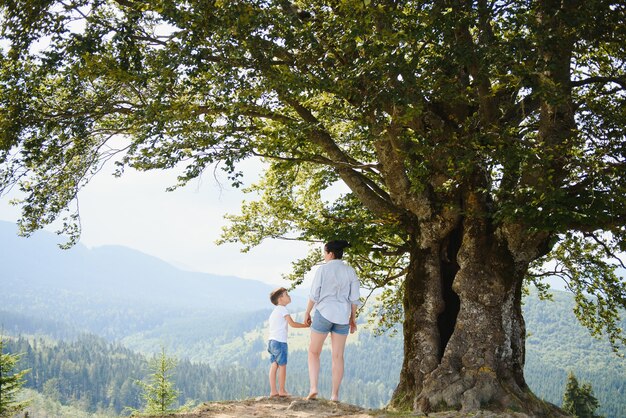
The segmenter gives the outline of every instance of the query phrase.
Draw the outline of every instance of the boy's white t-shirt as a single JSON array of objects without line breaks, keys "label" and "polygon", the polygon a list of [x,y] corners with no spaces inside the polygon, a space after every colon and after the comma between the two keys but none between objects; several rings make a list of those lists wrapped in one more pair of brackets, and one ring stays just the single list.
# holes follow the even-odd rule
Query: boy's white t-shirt
[{"label": "boy's white t-shirt", "polygon": [[273,310],[269,318],[269,339],[278,341],[286,343],[288,334],[288,323],[285,318],[289,313],[285,306],[277,305]]}]

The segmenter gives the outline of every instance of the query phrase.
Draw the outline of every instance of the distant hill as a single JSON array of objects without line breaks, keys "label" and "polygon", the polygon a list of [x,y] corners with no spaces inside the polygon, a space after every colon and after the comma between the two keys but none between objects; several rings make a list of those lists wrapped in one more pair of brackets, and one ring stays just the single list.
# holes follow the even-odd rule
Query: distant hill
[{"label": "distant hill", "polygon": [[[106,246],[89,249],[80,243],[68,250],[58,249],[59,237],[46,231],[39,231],[29,238],[16,236],[16,224],[0,221],[0,309],[16,314],[56,321],[112,338],[116,338],[161,324],[164,318],[187,317],[192,314],[196,316],[225,315],[232,313],[252,312],[271,307],[268,296],[273,287],[259,281],[180,270],[159,259],[128,248],[117,246]],[[294,306],[304,306],[304,298],[294,296]]]},{"label": "distant hill", "polygon": [[197,309],[221,309],[253,311],[268,305],[268,294],[273,287],[261,282],[233,277],[183,271],[155,257],[122,246],[106,246],[89,249],[80,243],[69,250],[60,250],[56,244],[59,240],[57,235],[41,230],[29,238],[17,237],[15,224],[0,221],[0,262],[2,266],[2,284],[9,282],[16,286],[36,286],[64,291],[99,295],[107,298],[133,300],[149,300],[153,303]]}]

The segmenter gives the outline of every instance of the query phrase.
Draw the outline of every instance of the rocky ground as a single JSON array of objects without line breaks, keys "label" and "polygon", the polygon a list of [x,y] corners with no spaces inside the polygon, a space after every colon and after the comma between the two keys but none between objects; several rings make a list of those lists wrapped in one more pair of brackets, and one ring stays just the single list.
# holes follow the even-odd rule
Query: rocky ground
[{"label": "rocky ground", "polygon": [[[347,404],[320,399],[316,400],[308,400],[296,397],[286,398],[276,398],[261,397],[257,398],[239,401],[228,401],[205,403],[190,412],[169,415],[170,418],[266,418],[274,417],[309,418],[343,417],[360,418],[379,417],[422,417],[426,415],[407,413],[400,413],[381,410],[370,410]],[[428,414],[428,418],[459,418],[463,417],[488,418],[532,418],[525,414],[509,412],[505,413],[498,413],[487,411],[480,411],[472,414],[467,414],[459,412],[441,412]]]}]

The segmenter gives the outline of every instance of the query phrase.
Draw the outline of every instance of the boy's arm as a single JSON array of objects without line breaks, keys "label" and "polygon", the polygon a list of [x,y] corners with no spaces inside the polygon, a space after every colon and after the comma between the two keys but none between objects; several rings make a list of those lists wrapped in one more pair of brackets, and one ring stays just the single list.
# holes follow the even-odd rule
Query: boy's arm
[{"label": "boy's arm", "polygon": [[291,315],[285,315],[285,318],[290,326],[294,328],[305,328],[309,327],[309,325],[302,323],[297,322],[292,319]]}]

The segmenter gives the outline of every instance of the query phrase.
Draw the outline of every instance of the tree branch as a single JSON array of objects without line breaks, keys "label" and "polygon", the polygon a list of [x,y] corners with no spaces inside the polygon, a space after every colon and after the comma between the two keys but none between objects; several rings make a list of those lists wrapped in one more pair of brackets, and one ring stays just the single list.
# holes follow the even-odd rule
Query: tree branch
[{"label": "tree branch", "polygon": [[424,196],[415,196],[415,193],[411,192],[411,183],[406,174],[406,168],[404,162],[404,157],[400,156],[397,150],[402,149],[395,135],[396,129],[390,126],[384,138],[379,139],[374,143],[380,160],[382,169],[386,174],[384,177],[389,180],[386,185],[391,191],[394,202],[414,214],[420,219],[426,219],[430,217],[432,212],[428,199]]},{"label": "tree branch", "polygon": [[585,79],[572,81],[571,84],[572,87],[578,87],[590,84],[599,83],[613,83],[617,84],[621,86],[621,90],[626,89],[626,77],[614,77],[596,76],[592,76],[594,77],[589,77]]},{"label": "tree branch", "polygon": [[308,130],[309,136],[313,142],[317,144],[327,155],[330,159],[340,164],[337,168],[338,173],[342,179],[348,186],[371,211],[379,215],[386,216],[390,215],[401,216],[401,211],[390,200],[388,195],[381,195],[381,189],[375,190],[372,187],[371,182],[362,174],[349,167],[359,163],[351,157],[345,154],[343,150],[336,144],[328,132],[322,128],[322,124],[310,111],[294,99],[286,98],[282,99],[293,108],[303,120],[312,127]]},{"label": "tree branch", "polygon": [[[261,108],[257,109],[250,108],[252,109],[246,109],[240,112],[241,115],[247,116],[255,118],[268,119],[286,123],[293,123],[297,121],[297,120],[288,116],[284,115]],[[197,106],[198,114],[220,115],[229,112],[232,110],[225,107],[219,107]]]},{"label": "tree branch", "polygon": [[510,108],[500,119],[502,123],[517,126],[525,119],[530,115],[536,112],[539,108],[540,104],[540,100],[536,96],[531,94],[525,97],[520,101]]},{"label": "tree branch", "polygon": [[597,237],[595,233],[583,233],[584,236],[592,239],[599,245],[603,248],[607,256],[615,260],[619,263],[622,268],[626,269],[626,265],[622,262],[621,258],[614,253],[602,240]]}]

